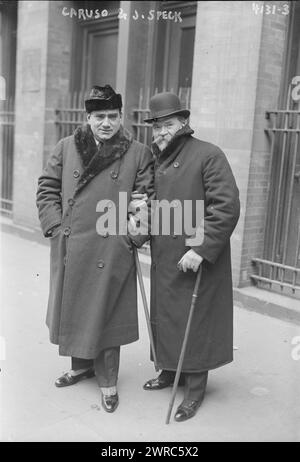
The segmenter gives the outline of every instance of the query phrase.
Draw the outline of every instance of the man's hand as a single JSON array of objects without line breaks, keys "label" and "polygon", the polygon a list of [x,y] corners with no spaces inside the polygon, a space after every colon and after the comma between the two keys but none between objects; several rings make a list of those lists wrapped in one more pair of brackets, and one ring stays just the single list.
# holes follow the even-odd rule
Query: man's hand
[{"label": "man's hand", "polygon": [[58,231],[61,226],[62,225],[58,224],[48,230],[46,237],[55,237],[55,235],[56,235]]},{"label": "man's hand", "polygon": [[203,259],[200,255],[197,254],[194,250],[190,249],[190,250],[186,252],[178,263],[177,265],[179,269],[185,272],[189,269],[195,271],[193,272],[197,272],[201,263],[202,263]]},{"label": "man's hand", "polygon": [[131,196],[131,200],[128,207],[128,213],[134,215],[139,212],[142,207],[147,207],[147,203],[146,202],[148,198],[147,194],[138,193],[137,191],[133,191]]},{"label": "man's hand", "polygon": [[127,225],[128,233],[132,235],[135,235],[137,228],[138,220],[134,215],[130,214],[129,215],[129,220],[127,221]]}]

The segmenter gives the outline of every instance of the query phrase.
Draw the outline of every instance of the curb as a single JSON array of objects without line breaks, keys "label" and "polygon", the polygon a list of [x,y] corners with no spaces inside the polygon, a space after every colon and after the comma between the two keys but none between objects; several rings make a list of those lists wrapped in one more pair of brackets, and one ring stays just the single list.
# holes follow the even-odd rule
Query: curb
[{"label": "curb", "polygon": [[299,300],[269,291],[251,286],[239,289],[234,287],[233,292],[234,302],[235,306],[242,308],[285,321],[300,325],[300,306]]}]

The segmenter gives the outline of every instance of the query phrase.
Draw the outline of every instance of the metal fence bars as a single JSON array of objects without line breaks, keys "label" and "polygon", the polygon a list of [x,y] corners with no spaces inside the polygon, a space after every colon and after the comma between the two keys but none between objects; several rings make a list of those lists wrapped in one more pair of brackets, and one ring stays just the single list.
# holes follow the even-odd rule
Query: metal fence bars
[{"label": "metal fence bars", "polygon": [[69,93],[60,97],[57,109],[55,109],[56,120],[55,122],[57,130],[57,140],[68,136],[72,134],[76,128],[86,122],[86,114],[84,106],[84,101],[88,96],[88,91],[82,91],[80,92]]},{"label": "metal fence bars", "polygon": [[290,96],[291,92],[290,87],[286,109],[266,112],[266,116],[270,124],[266,131],[271,137],[271,154],[272,158],[271,173],[271,186],[269,194],[268,217],[267,215],[264,258],[254,258],[253,262],[256,268],[256,274],[252,274],[251,278],[261,287],[271,289],[287,295],[300,297],[300,144],[299,140],[300,128],[300,103],[291,102]]},{"label": "metal fence bars", "polygon": [[14,132],[15,122],[14,101],[12,97],[10,97],[5,100],[0,102],[0,142],[1,164],[1,188],[0,209],[1,213],[10,216],[12,215],[13,205],[13,178]]}]

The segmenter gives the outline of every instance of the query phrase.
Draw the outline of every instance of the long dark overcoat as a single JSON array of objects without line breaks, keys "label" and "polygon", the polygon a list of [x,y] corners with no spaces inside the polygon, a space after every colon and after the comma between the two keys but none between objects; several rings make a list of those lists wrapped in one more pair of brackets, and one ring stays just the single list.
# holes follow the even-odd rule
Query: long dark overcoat
[{"label": "long dark overcoat", "polygon": [[[59,345],[59,354],[89,359],[95,358],[102,349],[129,343],[138,339],[136,271],[131,238],[126,235],[114,235],[96,228],[100,215],[116,208],[116,229],[127,224],[119,218],[119,192],[127,193],[126,210],[133,190],[146,192],[151,199],[154,185],[152,154],[148,148],[121,131],[111,142],[104,143],[101,149],[97,148],[89,127],[77,130],[76,134],[63,139],[56,146],[38,183],[37,203],[42,229],[45,236],[54,225],[61,225],[50,239],[51,248],[50,289],[46,324],[49,328],[51,342]],[[107,208],[103,209],[98,204],[107,199]]]},{"label": "long dark overcoat", "polygon": [[[188,126],[177,133],[165,150],[160,154],[156,163],[155,174],[156,199],[160,201],[165,199],[173,203],[174,207],[185,200],[193,200],[193,219],[195,224],[196,200],[204,200],[204,239],[201,245],[192,247],[204,260],[202,264],[202,279],[183,366],[183,372],[202,371],[212,369],[230,362],[233,358],[233,307],[230,244],[230,237],[236,225],[239,215],[239,193],[230,166],[224,154],[217,146],[197,139],[192,136],[193,132]],[[184,232],[180,235],[171,228],[171,235],[154,235],[151,239],[152,258],[151,277],[151,318],[159,367],[168,370],[176,370],[189,312],[196,275],[193,271],[189,270],[185,273],[176,268],[178,261],[191,247],[186,245],[186,239],[189,235]]]}]

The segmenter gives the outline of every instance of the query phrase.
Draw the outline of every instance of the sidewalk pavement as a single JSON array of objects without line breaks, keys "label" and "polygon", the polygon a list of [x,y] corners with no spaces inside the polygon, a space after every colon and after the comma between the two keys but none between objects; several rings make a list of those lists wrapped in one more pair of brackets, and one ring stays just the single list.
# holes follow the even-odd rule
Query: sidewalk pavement
[{"label": "sidewalk pavement", "polygon": [[[45,319],[48,290],[49,264],[49,247],[3,231],[1,238],[2,256],[1,345],[0,377],[1,415],[1,441],[68,442],[84,441],[101,442],[131,441],[154,442],[249,441],[300,441],[300,346],[300,326],[236,307],[235,316],[234,362],[222,368],[210,372],[206,397],[196,416],[187,422],[177,423],[172,417],[169,425],[164,424],[172,388],[154,392],[143,391],[142,386],[147,379],[157,376],[149,359],[149,345],[141,300],[139,295],[140,341],[121,348],[121,361],[119,383],[120,405],[114,414],[108,414],[101,407],[100,394],[94,378],[79,383],[71,387],[59,389],[54,386],[54,380],[69,368],[69,358],[58,356],[57,347],[49,343]],[[182,397],[182,388],[176,398],[173,414]],[[149,277],[144,277],[147,294],[149,300]]]}]

